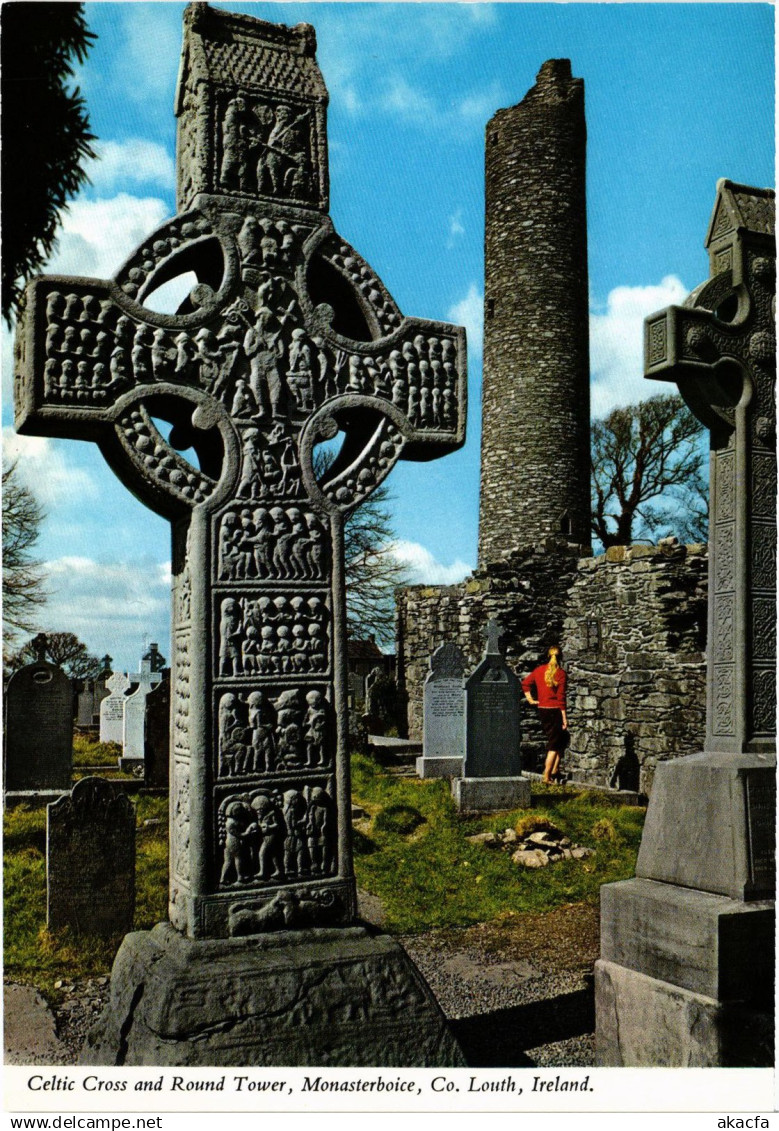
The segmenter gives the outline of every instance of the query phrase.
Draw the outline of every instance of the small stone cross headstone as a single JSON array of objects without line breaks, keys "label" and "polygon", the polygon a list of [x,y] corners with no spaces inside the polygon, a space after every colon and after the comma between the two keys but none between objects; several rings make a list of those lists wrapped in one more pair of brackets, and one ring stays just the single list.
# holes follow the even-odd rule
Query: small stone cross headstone
[{"label": "small stone cross headstone", "polygon": [[131,763],[142,764],[145,750],[146,716],[147,698],[155,685],[152,681],[152,675],[149,660],[141,661],[137,688],[125,698],[122,739],[123,751],[121,760],[122,768],[133,768]]},{"label": "small stone cross headstone", "polygon": [[116,672],[107,679],[106,684],[109,694],[100,704],[100,741],[122,743],[124,720],[124,707],[127,697],[125,693],[130,686],[130,678],[124,673]]},{"label": "small stone cross headstone", "polygon": [[6,718],[4,787],[7,794],[70,789],[72,778],[73,703],[71,681],[60,668],[46,660],[46,637],[41,633],[34,641],[37,653],[36,661],[20,669],[11,677],[6,694]]},{"label": "small stone cross headstone", "polygon": [[417,760],[417,772],[422,777],[454,777],[462,773],[465,750],[465,696],[463,682],[466,665],[465,657],[457,645],[447,641],[436,649],[430,659],[430,670],[425,682],[423,694],[423,756]]},{"label": "small stone cross headstone", "polygon": [[[466,341],[462,328],[404,316],[370,266],[335,230],[328,212],[327,91],[315,60],[316,36],[308,25],[286,28],[198,3],[187,6],[178,93],[178,215],[145,239],[112,280],[43,277],[29,283],[16,352],[16,427],[23,432],[95,440],[128,489],[171,522],[173,584],[170,922],[164,946],[188,955],[182,967],[210,969],[208,940],[354,924],[357,907],[351,850],[343,535],[344,517],[383,482],[400,458],[427,459],[455,450],[465,441]],[[357,966],[333,937],[334,982],[345,1001],[332,1008],[328,981],[314,1010],[310,999],[244,1039],[262,1057],[276,1040],[293,1063],[320,1063],[337,1017],[377,1016],[380,955],[372,941]],[[200,1058],[232,1057],[241,1041],[225,1017],[240,1001],[241,1027],[270,1007],[246,1004],[253,993],[278,1003],[278,975],[257,977],[261,954],[232,947],[213,1011],[193,1007],[192,1023],[213,1035],[196,1050]],[[420,1028],[424,995],[406,979],[397,993],[405,1028],[402,1039],[365,1024],[343,1044],[381,1063],[407,1064],[424,1031],[434,1033],[424,1058],[441,1058],[441,1022]],[[143,1019],[161,992],[186,1012],[189,996],[169,981],[146,996],[129,1035],[124,1021],[110,1028],[127,1059],[178,1055]],[[199,279],[175,314],[157,313],[145,300],[162,284],[191,272]],[[112,982],[154,967],[155,938],[125,943]],[[314,448],[340,431],[346,435],[339,455],[326,472],[316,474]],[[345,1063],[349,1053],[328,1048],[329,1063]],[[296,941],[292,965],[297,969],[308,952]],[[147,949],[137,961],[129,955],[137,944]]]},{"label": "small stone cross headstone", "polygon": [[135,899],[135,811],[129,799],[120,786],[97,777],[88,777],[77,782],[71,792],[47,807],[47,925],[52,931],[65,926],[80,934],[114,937],[132,929]]}]

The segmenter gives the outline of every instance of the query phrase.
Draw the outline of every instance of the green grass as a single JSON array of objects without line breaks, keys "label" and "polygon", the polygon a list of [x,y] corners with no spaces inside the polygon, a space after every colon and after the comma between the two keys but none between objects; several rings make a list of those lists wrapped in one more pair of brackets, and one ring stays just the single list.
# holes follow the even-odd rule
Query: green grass
[{"label": "green grass", "polygon": [[[7,811],[4,818],[4,970],[7,977],[37,986],[53,1001],[58,996],[54,986],[56,980],[108,974],[122,935],[106,940],[74,935],[69,929],[50,932],[46,927],[46,868],[45,863],[46,809],[21,805]],[[168,858],[167,839],[167,798],[140,796],[135,799],[137,832],[135,929],[146,929],[167,917]],[[145,820],[160,820],[160,825],[144,826]]]},{"label": "green grass", "polygon": [[[382,900],[387,915],[386,928],[389,932],[418,932],[431,928],[462,927],[525,912],[543,912],[568,903],[598,901],[600,885],[633,876],[645,812],[642,808],[614,805],[611,797],[592,791],[535,790],[535,808],[464,820],[457,815],[447,782],[390,777],[366,755],[352,756],[352,786],[354,801],[370,814],[370,821],[359,822],[355,839],[355,869],[359,886]],[[484,831],[501,831],[531,816],[544,817],[577,843],[595,849],[595,855],[581,861],[562,861],[543,869],[527,870],[512,864],[509,853],[470,843],[466,836]],[[423,820],[405,832],[397,830],[396,811],[415,811]]]},{"label": "green grass", "polygon": [[106,743],[97,741],[90,736],[80,733],[75,733],[73,740],[73,762],[74,768],[89,766],[110,766],[116,768],[117,760],[121,755],[121,745],[113,742]]}]

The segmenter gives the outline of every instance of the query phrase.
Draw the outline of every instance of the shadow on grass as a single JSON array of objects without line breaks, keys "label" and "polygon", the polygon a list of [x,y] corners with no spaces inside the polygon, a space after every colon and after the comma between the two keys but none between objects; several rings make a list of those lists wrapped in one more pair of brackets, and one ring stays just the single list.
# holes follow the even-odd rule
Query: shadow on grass
[{"label": "shadow on grass", "polygon": [[527,1055],[526,1050],[591,1033],[595,1027],[594,993],[593,984],[582,989],[547,999],[448,1022],[449,1026],[460,1046],[469,1067],[533,1067],[537,1063]]}]

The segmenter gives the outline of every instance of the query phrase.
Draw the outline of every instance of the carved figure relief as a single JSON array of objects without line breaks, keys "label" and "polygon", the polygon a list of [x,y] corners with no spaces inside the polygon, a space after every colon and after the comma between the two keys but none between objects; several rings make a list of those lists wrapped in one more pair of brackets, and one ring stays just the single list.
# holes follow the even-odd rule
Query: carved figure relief
[{"label": "carved figure relief", "polygon": [[239,95],[228,101],[222,117],[220,130],[221,150],[219,177],[220,188],[226,191],[306,201],[313,199],[315,195],[311,155],[312,112],[285,102],[272,103]]},{"label": "carved figure relief", "polygon": [[251,675],[306,674],[323,673],[328,666],[329,630],[329,612],[323,596],[307,595],[296,591],[294,596],[228,597],[221,601],[219,631],[219,676],[228,677]]},{"label": "carved figure relief", "polygon": [[219,886],[237,886],[290,881],[333,874],[336,866],[335,806],[327,784],[314,784],[298,788],[263,788],[240,794],[230,795],[223,800],[218,811],[219,844],[222,852]]},{"label": "carved figure relief", "polygon": [[218,706],[218,773],[220,777],[236,777],[312,768],[320,768],[330,763],[332,755],[329,738],[329,705],[322,691],[317,689],[293,688],[276,693],[264,688],[247,693],[226,692],[221,695]]},{"label": "carved figure relief", "polygon": [[325,580],[328,559],[328,531],[322,518],[311,510],[294,507],[233,507],[221,517],[218,535],[219,581],[262,580]]}]

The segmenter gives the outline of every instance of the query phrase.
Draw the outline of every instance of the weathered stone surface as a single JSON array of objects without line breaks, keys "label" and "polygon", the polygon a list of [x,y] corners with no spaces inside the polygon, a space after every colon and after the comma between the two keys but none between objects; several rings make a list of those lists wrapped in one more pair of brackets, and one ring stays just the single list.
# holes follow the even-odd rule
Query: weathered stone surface
[{"label": "weathered stone surface", "polygon": [[[485,174],[485,299],[479,563],[495,562],[515,547],[536,544],[551,534],[586,547],[590,542],[588,286],[585,181],[584,81],[572,77],[570,61],[555,58],[542,64],[536,83],[519,105],[498,111],[486,127]],[[550,467],[555,487],[550,499]]]},{"label": "weathered stone surface", "polygon": [[417,775],[421,778],[450,778],[462,776],[463,768],[463,759],[455,757],[450,758],[440,756],[428,758],[423,756],[416,759],[415,767]]},{"label": "weathered stone surface", "polygon": [[[656,764],[701,747],[705,732],[706,548],[677,546],[630,547],[623,562],[577,558],[569,552],[542,552],[540,547],[529,548],[474,574],[482,580],[472,593],[467,581],[458,586],[406,588],[398,597],[398,671],[409,697],[409,734],[422,736],[422,696],[430,652],[443,633],[458,644],[472,667],[479,659],[483,627],[491,616],[502,621],[508,665],[521,674],[541,662],[549,643],[561,643],[569,679],[569,723],[572,742],[565,756],[566,769],[578,781],[650,793]],[[522,769],[542,764],[546,749],[536,712],[522,703]],[[652,565],[649,572],[635,576],[629,568],[637,552]],[[659,697],[649,712],[645,705],[647,686]]]},{"label": "weathered stone surface", "polygon": [[[237,907],[252,909],[258,931],[275,913],[282,892],[294,889],[303,921],[349,923],[355,914],[346,765],[348,759],[342,537],[344,516],[386,478],[399,458],[426,458],[459,448],[465,436],[466,349],[463,328],[403,316],[369,265],[335,232],[328,214],[327,93],[315,59],[315,35],[305,24],[289,29],[197,4],[185,10],[185,47],[177,97],[179,215],[153,233],[110,282],[43,277],[30,284],[17,344],[16,421],[19,431],[97,440],[125,485],[173,524],[171,922],[195,937],[227,936]],[[154,313],[143,302],[159,283],[191,269],[201,280],[176,315]],[[341,428],[346,432],[345,458],[316,479],[313,449]],[[159,417],[175,426],[170,444],[153,423]],[[199,468],[179,454],[192,444],[199,455]]]},{"label": "weathered stone surface", "polygon": [[720,1001],[753,1002],[762,1008],[773,995],[774,973],[774,905],[769,901],[749,903],[696,890],[639,878],[601,887],[601,958]]},{"label": "weathered stone surface", "polygon": [[38,660],[20,669],[11,677],[6,694],[4,769],[4,787],[6,792],[28,792],[70,789],[72,778],[72,744],[73,710],[71,681],[58,666],[45,661],[46,637],[38,636]]},{"label": "weathered stone surface", "polygon": [[775,892],[775,839],[776,793],[775,769],[764,755],[731,755],[700,753],[659,766],[645,824],[636,867],[637,876],[728,896],[734,899],[768,899]]},{"label": "weathered stone surface", "polygon": [[[445,642],[435,650],[430,659],[430,670],[424,685],[423,767],[427,762],[440,758],[450,761],[458,758],[461,763],[465,753],[465,696],[463,682],[466,668],[464,655],[454,642]],[[421,776],[438,776],[433,769],[426,770]]]},{"label": "weathered stone surface", "polygon": [[523,777],[469,778],[464,777],[452,780],[452,794],[459,810],[465,812],[484,812],[505,810],[517,808],[529,808],[531,804],[531,787],[529,779]]},{"label": "weathered stone surface", "polygon": [[112,972],[110,1003],[82,1053],[82,1064],[209,1066],[295,1065],[302,1066],[464,1066],[462,1056],[427,985],[398,944],[385,935],[373,936],[361,928],[282,933],[246,939],[192,942],[163,924],[151,931],[126,936]]},{"label": "weathered stone surface", "polygon": [[142,764],[145,752],[147,698],[152,691],[151,669],[149,660],[142,660],[138,677],[138,685],[134,691],[125,697],[123,717],[122,742],[123,747],[121,763],[124,763],[123,768],[132,768],[132,762]]},{"label": "weathered stone surface", "polygon": [[112,937],[132,929],[135,900],[135,810],[120,785],[95,777],[87,777],[77,782],[72,792],[47,807],[47,926],[53,930],[67,926],[79,934]]},{"label": "weathered stone surface", "polygon": [[595,965],[596,1061],[599,1066],[626,1067],[769,1067],[774,1064],[772,1013],[738,1003],[723,1003],[600,958]]}]

